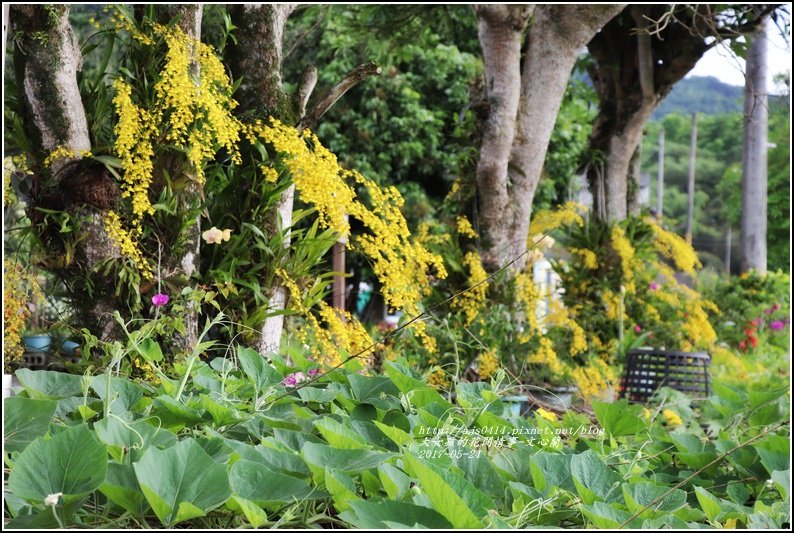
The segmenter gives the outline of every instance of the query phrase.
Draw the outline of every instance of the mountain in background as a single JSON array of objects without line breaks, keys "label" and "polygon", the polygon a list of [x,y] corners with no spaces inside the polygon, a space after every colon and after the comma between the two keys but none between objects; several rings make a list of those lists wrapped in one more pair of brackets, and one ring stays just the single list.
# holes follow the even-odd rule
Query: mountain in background
[{"label": "mountain in background", "polygon": [[686,78],[677,83],[655,111],[651,119],[655,121],[671,113],[686,115],[696,112],[709,115],[732,113],[741,113],[743,109],[743,87],[726,84],[713,77],[694,77]]}]

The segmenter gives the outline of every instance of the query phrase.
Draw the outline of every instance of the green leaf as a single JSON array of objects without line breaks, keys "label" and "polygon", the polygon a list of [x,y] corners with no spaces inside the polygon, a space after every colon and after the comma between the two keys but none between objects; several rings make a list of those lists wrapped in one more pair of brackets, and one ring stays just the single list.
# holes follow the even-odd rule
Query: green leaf
[{"label": "green leaf", "polygon": [[369,447],[362,437],[351,429],[341,424],[332,418],[326,417],[313,422],[315,426],[329,443],[336,448],[343,449],[364,449]]},{"label": "green leaf", "polygon": [[73,501],[96,490],[105,479],[107,468],[107,451],[85,424],[80,424],[63,430],[51,439],[38,438],[25,448],[16,460],[9,478],[9,488],[16,496],[40,503],[50,494],[63,493],[64,502]]},{"label": "green leaf", "polygon": [[206,395],[201,395],[202,407],[212,416],[215,427],[220,427],[235,424],[245,419],[245,417],[240,411],[229,405],[225,405],[213,399]]},{"label": "green leaf", "polygon": [[16,396],[3,399],[3,434],[5,450],[10,451],[21,451],[35,439],[47,433],[52,418],[55,412],[56,402],[49,400],[37,400]]},{"label": "green leaf", "polygon": [[333,498],[335,509],[340,512],[345,511],[350,508],[348,502],[354,501],[359,499],[356,493],[356,487],[353,481],[349,476],[326,466],[324,478],[326,488]]},{"label": "green leaf", "polygon": [[722,510],[720,499],[714,496],[709,492],[701,487],[696,486],[695,489],[697,500],[708,518],[710,522],[715,522]]},{"label": "green leaf", "polygon": [[239,346],[237,352],[237,356],[244,372],[251,382],[260,392],[265,390],[269,386],[279,383],[283,380],[283,376],[272,366],[266,361],[264,357],[255,350],[247,347]]},{"label": "green leaf", "polygon": [[109,463],[106,479],[99,488],[99,489],[108,499],[130,512],[138,516],[144,515],[148,511],[149,506],[142,492],[136,477],[134,469],[132,465]]},{"label": "green leaf", "polygon": [[208,511],[223,504],[232,495],[225,466],[214,462],[195,440],[189,439],[180,442],[164,451],[151,446],[141,459],[134,465],[136,476],[143,492],[155,513],[163,524],[170,526],[181,521],[204,515]]},{"label": "green leaf", "polygon": [[317,499],[327,495],[315,489],[304,480],[275,471],[260,463],[246,460],[239,460],[232,465],[229,474],[229,482],[235,495],[256,503],[275,502],[291,502],[306,499]]},{"label": "green leaf", "polygon": [[160,362],[163,358],[162,350],[159,344],[151,338],[146,338],[137,345],[137,350],[147,362]]},{"label": "green leaf", "polygon": [[400,524],[412,528],[418,527],[432,529],[441,529],[446,530],[452,528],[452,524],[437,512],[431,509],[410,503],[393,501],[372,501],[358,500],[350,503],[350,510],[340,514],[340,518],[356,528],[363,529],[389,529],[388,523]]},{"label": "green leaf", "polygon": [[[111,404],[111,412],[119,414],[133,411],[133,406],[144,397],[144,391],[139,385],[127,379],[119,377],[112,377],[110,382]],[[101,374],[94,377],[92,381],[91,386],[97,394],[101,400],[106,401],[105,397],[107,389],[107,374]]]},{"label": "green leaf", "polygon": [[472,510],[469,503],[446,481],[442,475],[410,454],[406,452],[402,459],[409,474],[418,479],[424,492],[432,503],[434,509],[450,522],[454,528],[482,528],[483,524],[480,518]]},{"label": "green leaf", "polygon": [[548,493],[552,487],[558,487],[571,492],[575,492],[576,490],[571,477],[571,456],[554,453],[544,452],[539,452],[532,456],[530,464],[530,469],[531,475],[535,488]]},{"label": "green leaf", "polygon": [[303,401],[325,404],[325,403],[329,403],[336,399],[339,392],[335,390],[312,387],[305,387],[297,390],[298,394]]},{"label": "green leaf", "polygon": [[327,466],[346,473],[356,473],[361,470],[375,468],[392,456],[392,454],[361,449],[337,449],[330,446],[308,442],[302,447],[302,455],[307,462],[316,467],[323,469]]},{"label": "green leaf", "polygon": [[[659,513],[671,513],[685,506],[686,504],[686,492],[679,489],[674,489],[671,493],[669,488],[651,483],[625,483],[622,487],[623,495],[628,509],[632,514],[639,513],[639,518],[652,518],[658,516]],[[650,506],[657,498],[663,498],[658,502]]]},{"label": "green leaf", "polygon": [[267,513],[255,503],[240,497],[233,495],[229,501],[234,501],[243,513],[249,523],[255,528],[259,528],[267,524]]},{"label": "green leaf", "polygon": [[774,485],[784,500],[788,500],[790,492],[791,483],[790,474],[790,470],[782,471],[773,471],[771,475],[771,480],[773,481]]},{"label": "green leaf", "polygon": [[99,439],[105,443],[119,449],[117,460],[125,454],[120,450],[125,449],[131,456],[133,461],[141,457],[146,448],[152,445],[163,448],[174,445],[177,441],[177,436],[165,429],[155,427],[143,420],[138,420],[134,422],[126,422],[113,417],[98,421],[93,425]]},{"label": "green leaf", "polygon": [[403,497],[410,487],[411,480],[409,476],[395,466],[389,463],[384,463],[378,467],[378,472],[379,478],[383,487],[390,499],[395,500],[399,500]]},{"label": "green leaf", "polygon": [[356,528],[365,529],[385,529],[389,527],[387,523],[396,523],[412,527],[418,527],[447,530],[454,526],[450,522],[433,509],[404,502],[396,501],[367,501],[361,500],[350,502],[350,510],[340,514],[341,518]]},{"label": "green leaf", "polygon": [[377,421],[373,421],[374,425],[385,435],[399,446],[407,445],[411,443],[413,440],[412,436],[399,428],[387,425]]},{"label": "green leaf", "polygon": [[[608,504],[603,502],[596,502],[590,505],[582,505],[582,511],[597,529],[611,529],[609,530],[619,529],[621,525],[629,519],[631,515],[628,512],[615,508]],[[636,521],[634,520],[628,524],[631,528]]]},{"label": "green leaf", "polygon": [[398,396],[400,392],[393,382],[388,378],[384,376],[364,376],[357,374],[349,374],[347,377],[354,397],[357,401],[370,404],[380,409],[387,410],[398,408],[400,404]]},{"label": "green leaf", "polygon": [[185,426],[192,426],[205,421],[203,413],[178,401],[167,395],[161,395],[154,399],[154,407],[151,414],[159,418],[164,427],[175,430]]},{"label": "green leaf", "polygon": [[643,430],[646,426],[645,422],[640,414],[643,406],[630,404],[624,399],[617,402],[611,403],[592,401],[592,408],[600,425],[603,429],[614,437],[633,435]]},{"label": "green leaf", "polygon": [[83,395],[82,386],[82,376],[43,370],[35,371],[27,369],[21,369],[16,372],[16,376],[32,398],[41,399],[58,399]]},{"label": "green leaf", "polygon": [[577,491],[585,504],[592,504],[597,498],[603,501],[611,501],[618,496],[615,484],[620,482],[620,476],[606,465],[600,457],[592,449],[571,457],[571,474]]}]

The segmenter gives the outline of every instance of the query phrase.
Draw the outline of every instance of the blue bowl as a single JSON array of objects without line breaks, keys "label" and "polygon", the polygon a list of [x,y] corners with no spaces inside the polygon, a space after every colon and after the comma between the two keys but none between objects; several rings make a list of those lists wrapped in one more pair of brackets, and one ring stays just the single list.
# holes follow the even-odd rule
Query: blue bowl
[{"label": "blue bowl", "polygon": [[30,335],[23,338],[25,349],[34,352],[49,352],[52,342],[52,338],[48,335]]},{"label": "blue bowl", "polygon": [[65,355],[71,356],[75,354],[75,350],[81,346],[73,341],[67,340],[63,342],[61,348],[61,352]]}]

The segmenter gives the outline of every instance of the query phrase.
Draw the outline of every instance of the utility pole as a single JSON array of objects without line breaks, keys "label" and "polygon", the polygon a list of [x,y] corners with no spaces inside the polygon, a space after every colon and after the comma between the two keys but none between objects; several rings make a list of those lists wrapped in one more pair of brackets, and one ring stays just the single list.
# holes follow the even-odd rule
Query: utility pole
[{"label": "utility pole", "polygon": [[751,36],[746,66],[746,77],[744,111],[744,125],[741,226],[741,271],[757,270],[763,274],[767,270],[767,197],[768,101],[766,84],[767,74],[767,39],[764,28],[767,23],[766,18],[756,34]]},{"label": "utility pole", "polygon": [[657,220],[661,223],[663,219],[663,208],[664,186],[664,163],[665,141],[665,129],[660,127],[658,143],[658,168],[657,191]]},{"label": "utility pole", "polygon": [[732,228],[730,222],[728,222],[727,232],[726,237],[725,264],[726,273],[730,275],[731,269],[731,254],[732,232]]},{"label": "utility pole", "polygon": [[692,240],[694,221],[695,176],[696,168],[697,123],[697,113],[692,113],[692,120],[690,144],[689,164],[688,185],[688,201],[687,210],[686,239],[687,243],[691,244]]}]

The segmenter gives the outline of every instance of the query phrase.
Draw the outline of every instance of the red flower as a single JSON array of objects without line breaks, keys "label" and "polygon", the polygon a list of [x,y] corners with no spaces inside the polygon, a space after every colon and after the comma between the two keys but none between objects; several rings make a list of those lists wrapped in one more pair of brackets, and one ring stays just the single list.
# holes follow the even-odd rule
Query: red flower
[{"label": "red flower", "polygon": [[740,349],[745,350],[746,348],[746,342],[745,340],[741,340],[739,344]]},{"label": "red flower", "polygon": [[752,336],[751,335],[748,339],[753,348],[757,347],[758,343],[758,339],[756,337]]}]

